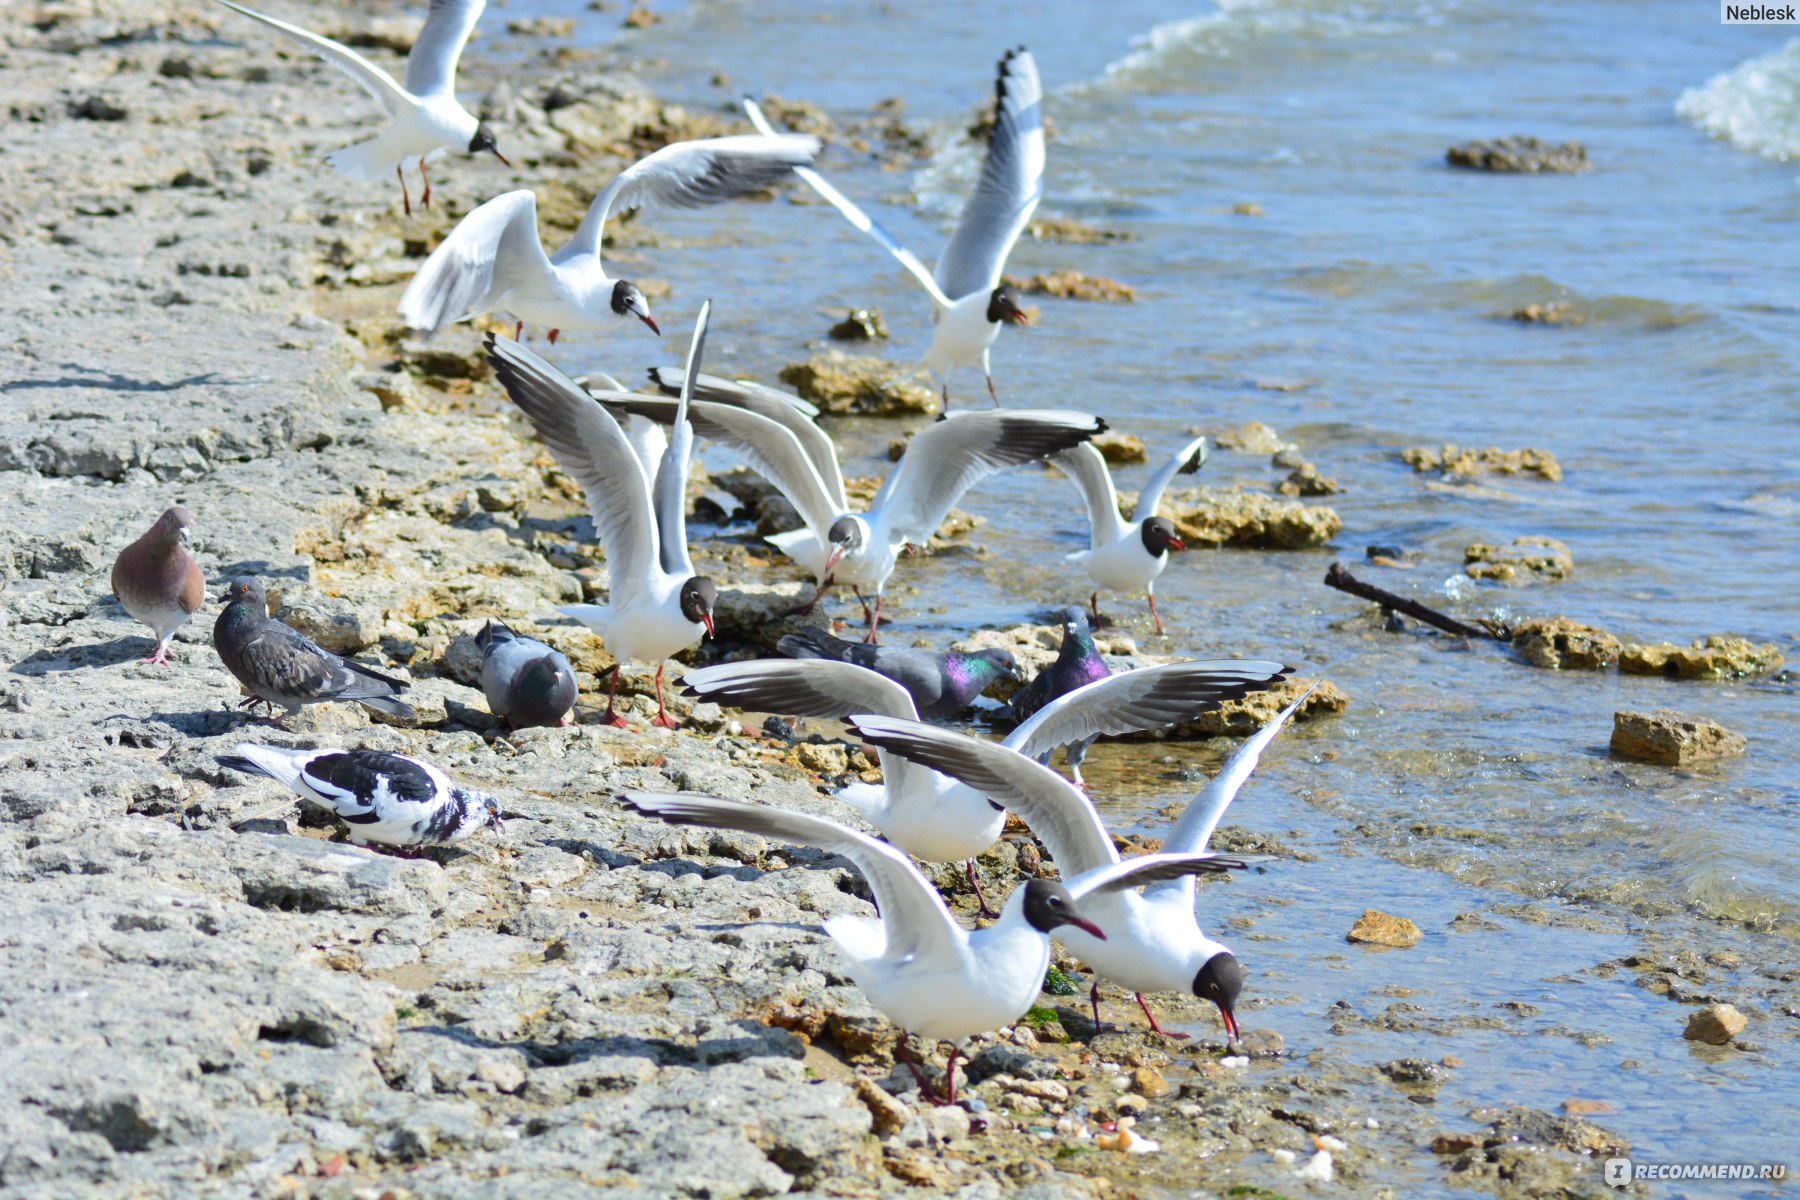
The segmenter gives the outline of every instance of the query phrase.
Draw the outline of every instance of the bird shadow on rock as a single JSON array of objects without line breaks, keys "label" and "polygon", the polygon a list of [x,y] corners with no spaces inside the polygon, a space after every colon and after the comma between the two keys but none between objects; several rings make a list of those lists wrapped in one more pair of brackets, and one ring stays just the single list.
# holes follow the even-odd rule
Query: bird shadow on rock
[{"label": "bird shadow on rock", "polygon": [[253,576],[267,580],[278,579],[295,581],[303,584],[310,582],[310,564],[294,564],[278,567],[266,559],[256,560],[246,560],[220,565],[214,583],[220,585],[241,576]]},{"label": "bird shadow on rock", "polygon": [[47,674],[78,670],[132,665],[154,651],[155,641],[151,638],[124,636],[105,642],[53,649],[40,649],[10,667],[10,673],[32,677],[41,677]]},{"label": "bird shadow on rock", "polygon": [[663,1066],[707,1066],[733,1063],[761,1057],[804,1057],[806,1044],[789,1032],[747,1017],[728,1022],[728,1027],[744,1034],[740,1037],[705,1037],[690,1044],[672,1039],[620,1035],[578,1039],[567,1042],[548,1042],[522,1039],[510,1041],[485,1038],[457,1026],[413,1026],[406,1032],[438,1036],[478,1049],[516,1050],[527,1056],[534,1069],[554,1071],[560,1068],[576,1068],[605,1059],[649,1059]]},{"label": "bird shadow on rock", "polygon": [[[220,380],[217,372],[208,372],[169,382],[138,379],[112,372],[72,363],[57,364],[63,371],[80,373],[58,378],[20,379],[7,384],[5,390],[14,391],[86,388],[122,392],[153,393],[171,392],[203,384],[218,382],[228,384],[232,381]],[[252,380],[238,381],[237,386],[251,386]]]},{"label": "bird shadow on rock", "polygon": [[632,863],[647,872],[662,874],[672,879],[677,879],[688,874],[698,874],[707,879],[725,877],[740,882],[753,882],[769,875],[770,871],[744,865],[729,867],[717,864],[706,866],[689,859],[670,858]]},{"label": "bird shadow on rock", "polygon": [[555,848],[573,856],[601,864],[610,869],[641,865],[641,860],[620,853],[595,842],[578,838],[558,837],[543,840],[540,844]]}]

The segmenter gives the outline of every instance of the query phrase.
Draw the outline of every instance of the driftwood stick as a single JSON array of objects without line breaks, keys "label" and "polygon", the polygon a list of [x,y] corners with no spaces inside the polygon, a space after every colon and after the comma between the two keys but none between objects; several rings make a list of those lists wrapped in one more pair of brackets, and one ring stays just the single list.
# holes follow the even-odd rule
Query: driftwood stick
[{"label": "driftwood stick", "polygon": [[1334,563],[1329,569],[1324,581],[1326,585],[1376,603],[1386,609],[1398,612],[1456,636],[1488,638],[1504,641],[1510,640],[1510,631],[1502,631],[1496,628],[1471,625],[1436,611],[1416,601],[1358,580],[1340,563]]}]

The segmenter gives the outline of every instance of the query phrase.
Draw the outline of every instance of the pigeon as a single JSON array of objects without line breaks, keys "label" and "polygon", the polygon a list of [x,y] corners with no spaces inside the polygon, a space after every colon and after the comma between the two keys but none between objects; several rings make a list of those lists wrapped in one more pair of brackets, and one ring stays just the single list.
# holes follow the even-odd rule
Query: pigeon
[{"label": "pigeon", "polygon": [[412,211],[404,173],[407,166],[416,164],[424,184],[423,205],[430,206],[431,185],[424,165],[450,151],[487,152],[510,166],[487,125],[468,113],[455,98],[455,76],[460,57],[487,0],[431,0],[428,16],[407,59],[403,84],[350,48],[338,42],[239,5],[231,0],[218,0],[231,9],[278,30],[308,46],[314,53],[361,85],[387,112],[392,123],[372,140],[343,148],[327,156],[330,165],[345,175],[360,180],[379,180],[391,170],[401,183],[406,214]]},{"label": "pigeon", "polygon": [[745,135],[675,143],[661,148],[623,171],[594,199],[571,239],[553,256],[546,256],[539,236],[535,194],[526,189],[495,196],[468,214],[426,260],[402,295],[398,311],[408,326],[429,334],[487,311],[505,310],[515,317],[515,340],[527,321],[546,324],[552,345],[564,329],[606,331],[618,320],[634,317],[658,333],[642,291],[631,281],[607,277],[600,258],[604,225],[611,211],[642,207],[691,208],[715,204],[768,186],[815,158],[821,146],[817,138],[794,136],[775,138]]},{"label": "pigeon", "polygon": [[[850,585],[863,604],[869,642],[877,640],[883,589],[907,546],[926,544],[961,497],[985,478],[1005,468],[1042,460],[1105,431],[1107,423],[1092,414],[1067,410],[1014,409],[949,415],[915,434],[873,500],[862,513],[851,509],[834,445],[791,396],[755,385],[718,381],[704,388],[710,400],[696,398],[687,411],[696,433],[734,451],[786,497],[803,519],[804,527],[766,538],[815,577],[817,591],[795,611],[806,614],[833,585]],[[613,410],[666,423],[673,419],[676,402],[628,393],[605,393],[595,397]],[[874,607],[863,596],[863,587],[875,590]]]},{"label": "pigeon", "polygon": [[1095,622],[1099,622],[1098,589],[1144,590],[1158,636],[1164,632],[1154,595],[1154,582],[1167,565],[1169,550],[1186,550],[1171,521],[1157,513],[1163,493],[1176,475],[1196,472],[1207,459],[1206,440],[1202,436],[1187,443],[1159,468],[1138,497],[1131,523],[1121,518],[1116,493],[1104,457],[1090,445],[1076,446],[1051,459],[1077,483],[1085,498],[1090,520],[1090,548],[1066,556],[1085,567],[1096,588],[1090,600]]},{"label": "pigeon", "polygon": [[481,684],[491,712],[515,729],[534,726],[566,726],[574,723],[569,715],[578,691],[574,671],[566,656],[538,640],[517,634],[504,624],[490,619],[475,639],[483,654]]},{"label": "pigeon", "polygon": [[674,824],[732,829],[826,850],[847,858],[869,883],[878,916],[832,916],[823,925],[844,958],[847,973],[901,1032],[896,1055],[912,1069],[923,1096],[937,1104],[954,1104],[955,1051],[946,1074],[947,1095],[939,1099],[905,1049],[907,1033],[957,1042],[1017,1021],[1037,998],[1049,963],[1049,933],[1072,926],[1103,942],[1108,935],[1084,915],[1083,905],[1109,891],[1238,867],[1238,861],[1211,856],[1146,855],[1092,874],[1074,886],[1034,878],[1013,891],[996,924],[972,933],[956,923],[935,890],[903,853],[886,843],[823,818],[755,804],[690,794],[627,792],[618,797],[630,810]]},{"label": "pigeon", "polygon": [[190,549],[192,518],[183,506],[169,507],[147,531],[119,554],[111,574],[111,588],[129,615],[151,628],[156,640],[152,655],[140,661],[146,665],[169,665],[168,650],[175,631],[199,608],[205,597],[205,582],[197,562]]},{"label": "pigeon", "polygon": [[347,824],[350,841],[358,845],[377,844],[402,847],[458,842],[485,827],[503,830],[499,803],[487,793],[454,785],[436,766],[411,756],[374,750],[292,749],[241,742],[235,755],[216,755],[217,763],[232,770],[274,778],[302,797],[329,809]]},{"label": "pigeon", "polygon": [[[1022,722],[1053,701],[1088,684],[1107,677],[1112,674],[1095,644],[1087,616],[1080,607],[1070,606],[1063,610],[1062,639],[1056,660],[1045,667],[1011,698],[1008,711],[1013,720]],[[1076,785],[1082,785],[1080,766],[1093,739],[1089,738],[1068,744],[1066,758]],[[1039,762],[1047,762],[1050,752],[1046,750]]]},{"label": "pigeon", "polygon": [[958,715],[968,709],[975,697],[1002,680],[1020,680],[1018,664],[1009,650],[990,649],[967,653],[955,651],[940,652],[917,648],[896,649],[843,640],[817,629],[805,627],[780,638],[776,648],[791,659],[822,659],[852,664],[888,678],[906,690],[920,718],[934,719]]},{"label": "pigeon", "polygon": [[[1234,1007],[1244,979],[1243,967],[1228,947],[1202,934],[1194,915],[1195,893],[1191,877],[1151,885],[1142,892],[1115,890],[1093,898],[1087,909],[1111,936],[1097,940],[1070,929],[1057,935],[1069,950],[1099,973],[1133,991],[1153,1033],[1180,1038],[1161,1029],[1143,996],[1146,991],[1188,991],[1217,1005],[1229,1042],[1239,1039]],[[1123,864],[1091,801],[1059,776],[1013,749],[922,723],[886,717],[858,717],[853,724],[872,745],[953,776],[1015,812],[1044,843],[1072,891],[1082,894],[1083,881],[1096,874],[1103,878]],[[1269,743],[1312,692],[1310,688],[1243,744],[1177,821],[1157,855],[1203,856],[1222,816]],[[1096,1030],[1100,1028],[1097,978],[1090,991]]]},{"label": "pigeon", "polygon": [[411,719],[416,713],[396,696],[410,685],[343,658],[320,647],[294,629],[268,616],[264,584],[257,577],[241,576],[231,580],[221,600],[227,605],[215,623],[213,641],[222,661],[250,694],[240,707],[262,703],[272,712],[278,707],[286,710],[274,723],[281,724],[305,705],[330,701],[354,701],[386,714]]},{"label": "pigeon", "polygon": [[[933,338],[920,364],[940,376],[944,409],[949,403],[948,383],[952,369],[980,364],[994,405],[999,406],[988,357],[1003,324],[1026,325],[1030,321],[1010,287],[1001,282],[1006,257],[1028,225],[1042,195],[1046,148],[1041,109],[1042,88],[1033,56],[1021,46],[1004,54],[997,67],[995,119],[981,175],[934,273],[867,214],[809,167],[796,173],[855,226],[885,247],[925,289],[933,300]],[[766,135],[774,132],[755,101],[745,98],[744,107],[753,124]]]},{"label": "pigeon", "polygon": [[[486,345],[498,379],[514,402],[523,410],[557,461],[582,488],[597,535],[606,550],[610,590],[607,606],[578,605],[559,608],[600,635],[616,661],[656,662],[657,726],[675,728],[663,702],[662,679],[667,658],[714,632],[715,583],[695,573],[687,542],[684,511],[694,431],[680,411],[660,463],[653,472],[644,464],[615,419],[578,384],[516,341],[502,342],[490,335]],[[687,376],[692,379],[703,351],[710,310],[710,301],[701,306],[688,352]],[[614,711],[618,673],[613,671],[604,722],[623,728],[628,723]]]}]

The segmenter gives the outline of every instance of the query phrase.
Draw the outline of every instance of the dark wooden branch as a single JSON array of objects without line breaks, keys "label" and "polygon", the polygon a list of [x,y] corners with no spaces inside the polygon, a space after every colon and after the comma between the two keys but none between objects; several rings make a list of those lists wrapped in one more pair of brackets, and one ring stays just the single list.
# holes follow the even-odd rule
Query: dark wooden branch
[{"label": "dark wooden branch", "polygon": [[1455,636],[1486,638],[1503,641],[1510,641],[1510,632],[1491,625],[1485,626],[1472,625],[1438,612],[1416,601],[1358,580],[1340,563],[1333,563],[1324,580],[1326,585],[1381,605],[1384,609],[1399,612]]}]

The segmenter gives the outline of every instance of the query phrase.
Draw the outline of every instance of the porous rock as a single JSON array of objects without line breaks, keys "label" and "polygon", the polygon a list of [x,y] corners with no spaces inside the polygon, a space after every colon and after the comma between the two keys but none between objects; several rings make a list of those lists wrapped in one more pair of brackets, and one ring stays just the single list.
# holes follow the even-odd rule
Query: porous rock
[{"label": "porous rock", "polygon": [[1298,500],[1245,490],[1240,487],[1222,488],[1199,487],[1182,489],[1165,494],[1161,510],[1174,522],[1178,534],[1188,545],[1235,546],[1269,549],[1297,549],[1325,545],[1342,529],[1343,522],[1335,511],[1327,506],[1302,504]]},{"label": "porous rock", "polygon": [[1419,942],[1422,933],[1410,919],[1395,916],[1372,909],[1366,909],[1346,935],[1348,941],[1400,948],[1411,947]]},{"label": "porous rock", "polygon": [[799,395],[819,406],[823,412],[836,415],[871,415],[884,416],[935,412],[939,398],[931,389],[910,381],[907,369],[873,358],[847,356],[840,351],[833,350],[781,369],[780,380],[795,389]]},{"label": "porous rock", "polygon": [[1649,644],[1629,643],[1623,646],[1619,660],[1620,672],[1644,675],[1664,675],[1676,678],[1720,680],[1761,676],[1779,669],[1786,661],[1774,643],[1754,643],[1744,638],[1712,634],[1684,648],[1668,642]]},{"label": "porous rock", "polygon": [[1662,709],[1649,713],[1615,711],[1610,747],[1613,753],[1625,758],[1671,766],[1680,766],[1738,755],[1746,748],[1746,739],[1707,718]]},{"label": "porous rock", "polygon": [[1474,140],[1449,147],[1444,154],[1449,165],[1497,173],[1584,173],[1592,169],[1585,147],[1573,141],[1554,145],[1531,135],[1508,135],[1499,138]]},{"label": "porous rock", "polygon": [[1507,547],[1485,543],[1473,543],[1466,547],[1464,573],[1471,578],[1507,583],[1561,582],[1573,573],[1572,555],[1564,543],[1547,537],[1523,536],[1515,538]]},{"label": "porous rock", "polygon": [[1684,1030],[1684,1038],[1716,1045],[1724,1045],[1743,1032],[1748,1026],[1747,1018],[1734,1006],[1729,1004],[1712,1004],[1690,1015]]},{"label": "porous rock", "polygon": [[1531,665],[1547,669],[1605,669],[1618,661],[1622,644],[1617,637],[1603,630],[1559,617],[1529,620],[1514,627],[1510,644]]}]

